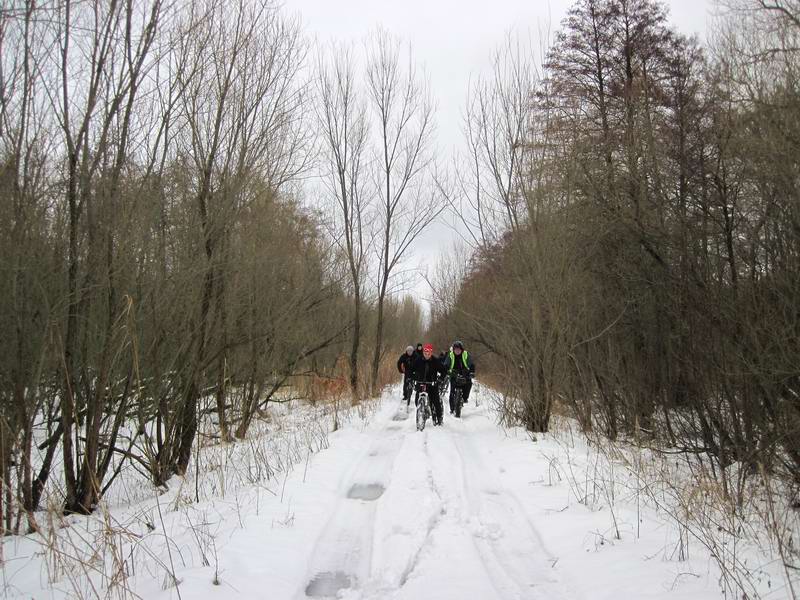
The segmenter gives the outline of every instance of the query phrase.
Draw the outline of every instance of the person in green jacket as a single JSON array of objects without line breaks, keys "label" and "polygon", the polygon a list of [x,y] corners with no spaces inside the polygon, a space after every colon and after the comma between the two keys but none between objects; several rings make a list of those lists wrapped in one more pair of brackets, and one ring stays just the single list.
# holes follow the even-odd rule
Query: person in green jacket
[{"label": "person in green jacket", "polygon": [[[446,358],[445,364],[450,378],[450,391],[449,400],[451,415],[454,410],[454,392],[457,387],[463,389],[463,402],[467,403],[472,386],[472,382],[475,372],[475,366],[467,351],[465,350],[462,342],[457,340],[453,342],[449,355]],[[462,376],[460,379],[458,375]]]}]

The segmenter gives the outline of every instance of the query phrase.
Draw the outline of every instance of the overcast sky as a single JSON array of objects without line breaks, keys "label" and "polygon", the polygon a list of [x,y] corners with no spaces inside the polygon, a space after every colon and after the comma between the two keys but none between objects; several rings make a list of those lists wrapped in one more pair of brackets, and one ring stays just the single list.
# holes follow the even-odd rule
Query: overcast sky
[{"label": "overcast sky", "polygon": [[[437,144],[440,156],[451,154],[453,148],[461,144],[460,126],[463,104],[470,81],[488,70],[493,52],[510,31],[529,37],[535,49],[539,47],[541,37],[556,30],[572,2],[566,0],[359,0],[285,0],[285,9],[290,13],[299,14],[308,33],[324,43],[332,39],[360,44],[368,34],[380,26],[411,45],[414,58],[426,71],[436,104]],[[670,22],[685,34],[696,34],[704,40],[714,0],[669,0]],[[433,265],[435,255],[451,245],[454,234],[442,225],[432,229],[418,245],[410,262],[416,263],[422,260]],[[423,281],[414,287],[423,302],[428,291]]]}]

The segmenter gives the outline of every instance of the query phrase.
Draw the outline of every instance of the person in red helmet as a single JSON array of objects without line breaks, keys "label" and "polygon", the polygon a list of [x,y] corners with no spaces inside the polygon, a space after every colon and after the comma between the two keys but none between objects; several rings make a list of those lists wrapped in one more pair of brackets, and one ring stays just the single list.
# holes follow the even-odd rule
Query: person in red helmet
[{"label": "person in red helmet", "polygon": [[[413,378],[415,382],[428,384],[427,389],[432,409],[432,418],[434,425],[442,425],[442,420],[443,408],[437,385],[437,379],[440,374],[447,374],[447,370],[438,357],[433,357],[433,345],[429,343],[423,345],[423,349],[422,356],[415,359],[413,366]],[[417,403],[417,396],[415,396],[415,403]]]}]

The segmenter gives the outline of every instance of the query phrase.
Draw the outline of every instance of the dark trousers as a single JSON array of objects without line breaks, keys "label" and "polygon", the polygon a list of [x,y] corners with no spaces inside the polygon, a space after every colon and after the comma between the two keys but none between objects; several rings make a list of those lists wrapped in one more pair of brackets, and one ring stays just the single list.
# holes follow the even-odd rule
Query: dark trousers
[{"label": "dark trousers", "polygon": [[451,382],[449,398],[449,402],[451,413],[454,409],[454,398],[456,389],[462,389],[462,397],[464,402],[467,402],[472,386],[472,382],[469,378],[464,386],[457,387]]},{"label": "dark trousers", "polygon": [[406,374],[403,380],[403,399],[410,405],[410,399],[412,391],[412,381],[410,376]]}]

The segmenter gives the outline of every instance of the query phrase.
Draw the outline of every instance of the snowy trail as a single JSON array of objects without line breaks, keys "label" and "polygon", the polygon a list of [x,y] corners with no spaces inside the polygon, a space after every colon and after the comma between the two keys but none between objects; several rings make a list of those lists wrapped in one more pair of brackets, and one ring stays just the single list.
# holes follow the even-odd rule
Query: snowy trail
[{"label": "snowy trail", "polygon": [[[332,598],[343,600],[615,600],[628,597],[646,600],[702,600],[721,597],[711,556],[695,544],[686,547],[687,557],[675,554],[684,534],[651,507],[639,505],[624,480],[613,484],[617,500],[612,511],[601,499],[589,505],[577,501],[580,486],[596,475],[598,466],[587,440],[570,430],[539,436],[534,444],[523,428],[498,428],[493,408],[468,403],[460,420],[446,414],[443,427],[427,426],[424,432],[416,431],[414,413],[400,406],[398,386],[388,390],[367,420],[352,410],[336,431],[329,433],[324,450],[308,451],[306,462],[265,483],[230,489],[225,496],[194,503],[182,480],[167,493],[115,511],[112,522],[131,527],[135,534],[128,559],[130,588],[141,598],[168,600],[225,598],[293,600]],[[4,594],[15,599],[95,597],[87,588],[74,591],[76,563],[56,563],[34,536],[5,539],[6,562]],[[57,548],[65,556],[75,539],[104,539],[109,524],[91,517],[72,517],[62,531],[75,533]],[[215,471],[220,478],[245,475],[251,465],[231,462]],[[316,416],[323,427],[329,413]]]},{"label": "snowy trail", "polygon": [[482,410],[468,404],[463,421],[445,416],[445,426],[416,432],[412,409],[409,415],[393,401],[385,400],[384,410],[379,412],[371,430],[363,433],[364,451],[342,478],[339,486],[340,498],[332,507],[325,526],[310,555],[307,581],[296,598],[394,599],[449,598],[463,600],[493,598],[508,600],[576,597],[566,592],[533,524],[527,519],[517,498],[503,486],[495,473],[501,467],[483,459],[479,443],[471,434],[478,429],[496,429]]}]

